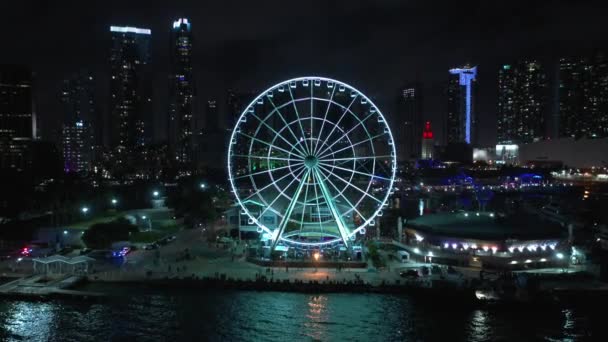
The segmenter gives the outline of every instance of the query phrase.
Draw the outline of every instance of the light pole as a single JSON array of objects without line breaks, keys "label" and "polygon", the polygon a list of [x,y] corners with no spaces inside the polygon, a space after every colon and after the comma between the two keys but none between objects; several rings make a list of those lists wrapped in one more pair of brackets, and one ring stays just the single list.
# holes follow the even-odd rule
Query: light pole
[{"label": "light pole", "polygon": [[88,213],[89,209],[87,206],[83,206],[81,209],[81,212],[86,215]]}]

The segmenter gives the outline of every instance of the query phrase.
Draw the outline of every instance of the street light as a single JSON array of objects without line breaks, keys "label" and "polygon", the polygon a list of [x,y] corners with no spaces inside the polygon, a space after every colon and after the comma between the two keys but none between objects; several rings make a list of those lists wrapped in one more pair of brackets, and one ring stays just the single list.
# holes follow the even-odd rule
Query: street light
[{"label": "street light", "polygon": [[116,206],[115,205],[119,202],[118,201],[116,198],[112,198],[111,201],[112,205]]},{"label": "street light", "polygon": [[202,189],[206,189],[206,184],[204,183],[200,183],[200,188]]},{"label": "street light", "polygon": [[85,214],[89,211],[89,208],[85,206],[81,208],[82,213]]},{"label": "street light", "polygon": [[159,192],[158,191],[154,191],[153,194],[154,197],[158,197],[159,196]]},{"label": "street light", "polygon": [[144,219],[148,218],[144,215],[142,217],[142,219],[146,220]]}]

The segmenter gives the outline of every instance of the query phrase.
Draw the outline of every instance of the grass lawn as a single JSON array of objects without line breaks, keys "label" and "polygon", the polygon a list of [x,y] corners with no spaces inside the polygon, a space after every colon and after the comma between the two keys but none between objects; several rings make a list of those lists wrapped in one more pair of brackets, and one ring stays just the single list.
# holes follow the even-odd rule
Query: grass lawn
[{"label": "grass lawn", "polygon": [[113,212],[106,212],[98,214],[88,219],[76,222],[68,225],[68,228],[72,229],[85,230],[94,224],[101,223],[106,223],[112,221],[125,215],[125,211],[115,211]]},{"label": "grass lawn", "polygon": [[154,220],[153,223],[153,231],[142,231],[131,234],[130,241],[136,243],[134,242],[143,243],[150,243],[158,240],[170,234],[175,233],[181,229],[181,226],[177,225],[174,220],[164,220],[162,225],[160,221],[158,225]]}]

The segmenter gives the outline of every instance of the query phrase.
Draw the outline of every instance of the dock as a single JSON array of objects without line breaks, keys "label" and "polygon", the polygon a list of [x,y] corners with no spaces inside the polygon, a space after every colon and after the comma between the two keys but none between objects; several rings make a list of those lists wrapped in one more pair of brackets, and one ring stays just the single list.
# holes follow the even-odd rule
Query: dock
[{"label": "dock", "polygon": [[85,277],[73,275],[58,275],[51,277],[43,275],[31,275],[14,280],[4,284],[0,285],[0,296],[5,297],[28,299],[36,299],[40,300],[58,298],[91,299],[104,297],[104,294],[95,292],[75,290],[71,289],[86,279]]}]

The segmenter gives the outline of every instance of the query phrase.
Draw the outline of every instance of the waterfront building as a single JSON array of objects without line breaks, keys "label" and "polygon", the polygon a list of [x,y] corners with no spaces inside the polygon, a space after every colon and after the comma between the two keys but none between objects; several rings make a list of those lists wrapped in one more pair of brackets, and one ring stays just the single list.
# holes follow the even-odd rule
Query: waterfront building
[{"label": "waterfront building", "polygon": [[0,65],[0,169],[7,168],[11,168],[21,170],[25,169],[30,163],[28,156],[28,151],[32,141],[36,136],[36,119],[34,111],[32,92],[32,73],[30,69],[24,66],[12,65]]},{"label": "waterfront building", "polygon": [[490,212],[461,211],[424,215],[408,221],[404,230],[404,244],[412,259],[420,261],[429,261],[434,263],[496,269],[544,268],[555,266],[566,265],[568,261],[569,247],[560,226],[547,221],[540,222],[539,218],[526,215],[508,215]]},{"label": "waterfront building", "polygon": [[169,117],[168,134],[171,147],[175,154],[175,158],[178,163],[189,163],[193,161],[194,154],[193,147],[193,134],[195,130],[194,107],[195,88],[194,87],[194,78],[192,68],[192,46],[193,42],[192,35],[191,24],[187,18],[180,18],[173,22],[171,33],[171,50],[170,54],[171,62],[171,67],[169,97]]},{"label": "waterfront building", "polygon": [[444,132],[447,132],[447,143],[464,143],[472,145],[476,144],[476,132],[475,97],[476,80],[477,70],[476,66],[465,65],[464,67],[454,68],[449,70],[450,75],[447,92],[448,92],[448,102],[447,115]]}]

